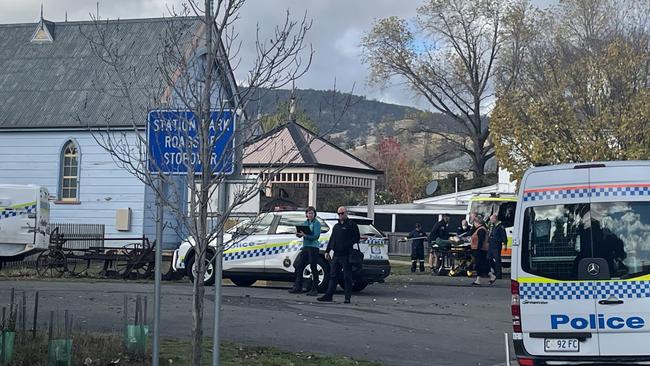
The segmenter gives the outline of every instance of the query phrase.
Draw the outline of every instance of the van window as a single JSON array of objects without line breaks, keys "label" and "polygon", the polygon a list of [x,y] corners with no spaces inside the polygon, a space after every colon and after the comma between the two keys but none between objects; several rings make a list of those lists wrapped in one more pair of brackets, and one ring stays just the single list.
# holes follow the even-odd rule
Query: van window
[{"label": "van window", "polygon": [[594,257],[604,258],[608,262],[611,278],[629,278],[650,273],[650,202],[608,202],[604,203],[591,203],[592,231]]},{"label": "van window", "polygon": [[588,204],[571,204],[567,205],[540,206],[527,208],[524,214],[524,221],[522,235],[522,267],[528,273],[548,278],[560,280],[572,280],[577,278],[577,264],[581,258],[591,257],[591,244],[588,230],[590,225]]}]

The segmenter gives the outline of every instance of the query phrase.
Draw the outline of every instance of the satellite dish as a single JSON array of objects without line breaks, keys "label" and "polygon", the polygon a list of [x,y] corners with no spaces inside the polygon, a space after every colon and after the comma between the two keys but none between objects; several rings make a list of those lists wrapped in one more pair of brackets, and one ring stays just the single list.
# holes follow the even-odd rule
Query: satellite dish
[{"label": "satellite dish", "polygon": [[434,180],[435,181],[432,181],[428,184],[427,185],[425,189],[425,193],[429,196],[433,195],[433,193],[437,190],[438,186],[438,181]]}]

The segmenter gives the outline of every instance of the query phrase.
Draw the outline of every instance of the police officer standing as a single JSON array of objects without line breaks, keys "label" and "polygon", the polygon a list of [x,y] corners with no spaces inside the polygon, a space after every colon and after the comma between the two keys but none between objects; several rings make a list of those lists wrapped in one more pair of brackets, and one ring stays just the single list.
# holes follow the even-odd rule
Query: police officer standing
[{"label": "police officer standing", "polygon": [[[357,225],[347,217],[347,209],[344,207],[339,207],[337,211],[338,217],[338,223],[334,225],[326,250],[326,259],[330,260],[330,275],[328,289],[326,293],[317,299],[319,301],[328,302],[332,302],[334,293],[336,288],[340,271],[343,269],[344,283],[345,303],[350,303],[352,288],[352,270],[349,256],[352,251],[354,244],[359,243],[360,237],[360,233]],[[330,251],[333,251],[333,256],[330,256]]]},{"label": "police officer standing", "polygon": [[419,266],[420,272],[424,272],[424,239],[426,238],[426,234],[421,229],[421,225],[418,223],[415,224],[415,229],[408,234],[407,239],[411,239],[411,272],[415,272],[417,267],[417,263],[419,260]]}]

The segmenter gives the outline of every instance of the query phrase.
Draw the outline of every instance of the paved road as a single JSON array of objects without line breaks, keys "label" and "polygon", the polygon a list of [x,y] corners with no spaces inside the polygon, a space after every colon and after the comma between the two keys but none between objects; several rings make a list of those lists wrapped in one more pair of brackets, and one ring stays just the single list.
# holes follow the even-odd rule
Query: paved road
[{"label": "paved road", "polygon": [[[257,286],[246,288],[223,286],[223,335],[227,340],[260,345],[271,345],[290,350],[344,355],[357,358],[377,361],[386,365],[495,365],[504,363],[503,333],[510,331],[509,298],[509,283],[503,280],[492,287],[472,287],[468,278],[418,276],[391,276],[389,283],[372,285],[355,297],[350,305],[342,303],[342,294],[337,294],[335,304],[322,304],[307,296],[287,294],[286,283],[276,287]],[[5,281],[0,281],[0,303],[8,302],[10,288],[25,290],[30,298],[36,290],[40,290],[41,315],[52,309],[70,309],[81,328],[89,330],[118,330],[122,322],[123,295],[148,295],[152,306],[153,283],[46,281]],[[189,337],[191,320],[190,304],[191,286],[187,283],[164,283],[163,290],[162,326],[163,337]],[[206,317],[211,323],[214,298],[209,288],[206,306]],[[206,335],[211,335],[211,326],[205,326]]]}]

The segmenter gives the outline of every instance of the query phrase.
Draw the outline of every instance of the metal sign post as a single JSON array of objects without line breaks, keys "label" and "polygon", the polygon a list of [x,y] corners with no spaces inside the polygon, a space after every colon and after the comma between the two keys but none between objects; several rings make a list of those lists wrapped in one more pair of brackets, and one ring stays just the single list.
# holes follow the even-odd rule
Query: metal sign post
[{"label": "metal sign post", "polygon": [[[229,175],[235,172],[234,152],[235,114],[232,110],[214,110],[210,112],[209,137],[215,141],[208,166],[205,171],[200,161],[198,131],[200,124],[191,110],[155,110],[149,112],[147,128],[147,147],[148,157],[147,166],[150,173],[159,174],[159,186],[157,198],[156,249],[156,258],[153,341],[152,365],[158,366],[160,350],[160,319],[161,285],[163,219],[164,212],[161,195],[164,188],[162,174],[180,175],[210,173],[214,174]],[[219,365],[219,318],[222,269],[223,223],[217,237],[217,254],[215,260],[217,281],[215,281],[215,323],[213,353],[213,364]],[[224,178],[219,185],[218,209],[221,214],[221,220],[225,220],[224,214],[227,201]]]},{"label": "metal sign post", "polygon": [[159,193],[156,197],[157,214],[156,229],[155,265],[154,307],[153,336],[152,365],[155,366],[159,366],[160,344],[160,318],[161,296],[161,279],[162,257],[163,231],[163,221],[164,211],[160,195],[164,189],[164,182],[162,176],[159,176],[158,181],[159,181],[158,190]]},{"label": "metal sign post", "polygon": [[218,186],[218,208],[220,215],[219,231],[218,231],[216,240],[217,248],[217,252],[215,256],[215,277],[216,279],[214,285],[215,290],[214,313],[213,338],[213,359],[212,366],[219,366],[220,358],[220,315],[222,278],[223,256],[223,225],[226,218],[224,214],[227,202],[227,193],[226,184],[223,179]]}]

